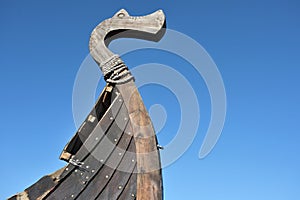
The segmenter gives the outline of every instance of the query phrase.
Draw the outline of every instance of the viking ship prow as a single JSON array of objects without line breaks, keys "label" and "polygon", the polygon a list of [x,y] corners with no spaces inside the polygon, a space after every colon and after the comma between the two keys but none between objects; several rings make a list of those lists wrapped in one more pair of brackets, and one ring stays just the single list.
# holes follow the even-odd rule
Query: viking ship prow
[{"label": "viking ship prow", "polygon": [[111,52],[107,47],[111,40],[121,37],[130,37],[158,41],[164,35],[165,15],[161,9],[149,15],[136,17],[130,16],[123,8],[112,17],[100,23],[92,32],[89,45],[90,53],[99,66],[107,83],[95,105],[80,127],[61,153],[60,158],[67,162],[66,166],[51,174],[43,177],[24,191],[13,196],[8,200],[53,200],[74,199],[91,200],[95,199],[104,200],[126,200],[130,199],[143,200],[161,200],[163,196],[163,189],[159,148],[152,123],[130,72],[128,68],[118,55]]}]

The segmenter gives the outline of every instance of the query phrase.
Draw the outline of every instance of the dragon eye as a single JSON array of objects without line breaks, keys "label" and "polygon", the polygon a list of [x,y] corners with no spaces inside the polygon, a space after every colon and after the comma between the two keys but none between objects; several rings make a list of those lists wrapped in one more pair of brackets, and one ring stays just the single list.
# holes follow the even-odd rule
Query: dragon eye
[{"label": "dragon eye", "polygon": [[120,13],[116,16],[120,17],[118,18],[122,18],[126,15],[124,13]]}]

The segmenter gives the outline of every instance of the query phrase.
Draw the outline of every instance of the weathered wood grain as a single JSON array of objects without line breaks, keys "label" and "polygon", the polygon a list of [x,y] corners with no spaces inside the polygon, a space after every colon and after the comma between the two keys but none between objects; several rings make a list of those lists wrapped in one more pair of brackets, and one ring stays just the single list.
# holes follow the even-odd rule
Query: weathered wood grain
[{"label": "weathered wood grain", "polygon": [[111,37],[116,34],[121,32],[125,33],[120,37],[133,37],[135,38],[140,37],[144,38],[145,37],[149,40],[159,40],[156,37],[161,30],[165,23],[165,16],[162,10],[157,11],[148,15],[135,17],[128,14],[126,10],[122,9],[112,17],[100,23],[92,32],[90,39],[89,46],[90,52],[95,61],[99,64],[105,62],[109,59],[114,55],[107,47]]},{"label": "weathered wood grain", "polygon": [[73,159],[77,159],[83,163],[81,167],[71,166],[66,168],[65,172],[69,174],[62,178],[59,184],[54,191],[47,196],[46,199],[66,199],[75,198],[80,192],[84,190],[89,182],[100,169],[106,162],[108,158],[116,147],[116,144],[113,142],[116,138],[117,142],[121,137],[125,129],[128,122],[123,119],[128,117],[127,111],[125,106],[118,107],[117,105],[123,105],[123,100],[117,96],[117,97],[112,104],[113,105],[107,112],[82,146]]},{"label": "weathered wood grain", "polygon": [[[90,199],[94,199],[106,190],[106,194],[107,192],[107,188],[112,179],[115,179],[116,173],[120,164],[120,162],[124,163],[128,166],[130,164],[128,160],[126,161],[124,158],[124,154],[119,155],[119,151],[117,150],[112,153],[114,154],[109,157],[109,158],[107,162],[103,165],[102,169],[98,171],[97,175],[92,179],[88,186],[82,192],[78,197],[77,199],[83,199],[81,200]],[[124,148],[129,150],[135,150],[135,146],[134,141],[132,137],[126,134],[124,134],[121,139],[120,143],[118,145],[119,148],[122,149]],[[121,179],[125,177],[117,177]],[[109,195],[113,196],[113,193]]]},{"label": "weathered wood grain", "polygon": [[111,104],[113,98],[114,99],[116,94],[112,93],[111,94],[112,88],[108,86],[106,86],[101,93],[99,97],[94,106],[82,124],[68,144],[65,147],[63,151],[60,156],[61,161],[62,160],[69,161],[72,155],[75,155],[82,145],[86,140],[105,113]]},{"label": "weathered wood grain", "polygon": [[144,105],[141,97],[133,81],[131,81],[125,84],[116,85],[122,96],[125,104],[128,109],[131,124],[133,128],[134,138],[136,143],[137,163],[137,199],[140,200],[144,199],[151,200],[158,200],[162,199],[163,194],[162,193],[162,177],[161,172],[160,157],[159,152],[157,148],[157,141],[153,127],[150,118],[146,109]]}]

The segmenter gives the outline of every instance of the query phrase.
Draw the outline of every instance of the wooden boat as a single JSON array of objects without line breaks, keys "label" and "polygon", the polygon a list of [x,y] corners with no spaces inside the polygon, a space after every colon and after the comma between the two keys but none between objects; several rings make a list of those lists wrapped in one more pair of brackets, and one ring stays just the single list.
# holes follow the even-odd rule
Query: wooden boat
[{"label": "wooden boat", "polygon": [[41,199],[52,200],[75,199],[90,200],[94,199],[105,200],[125,200],[129,199],[146,200],[159,200],[163,198],[163,190],[160,159],[158,144],[151,121],[130,72],[122,60],[107,48],[108,43],[113,39],[121,37],[131,37],[157,41],[164,35],[165,17],[161,10],[142,17],[131,17],[123,8],[111,18],[102,22],[93,30],[90,40],[90,51],[95,61],[99,64],[107,83],[94,107],[74,136],[66,146],[59,158],[68,162],[66,166],[51,174],[43,177],[23,192],[13,196],[8,200],[26,200]]}]

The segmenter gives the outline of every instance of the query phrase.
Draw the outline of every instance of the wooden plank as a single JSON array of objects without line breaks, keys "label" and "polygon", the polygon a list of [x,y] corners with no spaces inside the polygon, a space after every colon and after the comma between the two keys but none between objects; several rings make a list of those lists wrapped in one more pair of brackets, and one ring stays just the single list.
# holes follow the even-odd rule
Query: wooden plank
[{"label": "wooden plank", "polygon": [[[87,158],[90,157],[89,161],[91,162],[90,159],[94,159],[98,162],[91,154],[95,149],[107,146],[107,141],[103,141],[103,138],[109,138],[113,141],[118,135],[122,134],[127,124],[123,125],[123,130],[120,130],[119,124],[113,125],[115,121],[121,121],[121,118],[124,118],[124,114],[119,116],[119,111],[122,107],[123,101],[119,94],[112,104],[110,108],[105,114],[84,144],[77,153],[73,159],[85,163],[82,167],[87,168],[85,167],[89,166],[86,162]],[[62,174],[60,178],[60,183],[56,187],[54,191],[47,195],[46,199],[60,199],[69,198],[74,196],[76,192],[80,192],[84,187],[86,183],[86,177],[89,177],[88,169],[83,170],[71,164],[69,164],[66,169]],[[104,137],[106,131],[107,133],[106,137]],[[108,154],[112,152],[104,152]],[[114,120],[115,116],[117,118]]]},{"label": "wooden plank", "polygon": [[157,148],[157,139],[150,118],[144,105],[140,95],[133,81],[124,84],[116,85],[116,87],[122,95],[125,104],[128,110],[130,121],[133,128],[133,132],[136,144],[137,162],[137,199],[142,200],[146,199],[149,200],[161,200],[163,195],[162,192],[162,180],[160,158],[159,152]]},{"label": "wooden plank", "polygon": [[[103,140],[103,145],[98,145],[96,150],[92,152],[93,157],[98,161],[98,167],[96,163],[91,163],[90,161],[86,161],[90,166],[96,166],[96,168],[94,167],[94,173],[90,175],[91,179],[86,183],[86,187],[82,189],[82,192],[77,195],[81,195],[77,198],[80,199],[93,198],[98,195],[99,191],[101,191],[105,185],[104,183],[110,180],[112,175],[117,168],[123,157],[125,152],[129,145],[133,137],[125,133],[123,126],[126,125],[126,128],[128,128],[128,120],[116,122],[126,117],[128,119],[127,111],[125,105],[121,108],[120,113],[112,126],[116,126],[116,128],[109,129],[109,131],[115,132],[110,135],[116,134],[114,138],[110,137],[107,137],[107,140]],[[105,156],[105,151],[112,152],[109,156]],[[118,127],[123,134],[119,134],[116,130]],[[108,149],[110,148],[114,148],[113,151]],[[106,147],[105,145],[111,145]]]},{"label": "wooden plank", "polygon": [[38,180],[37,182],[32,185],[23,192],[15,195],[7,199],[10,200],[36,200],[41,199],[48,193],[53,189],[58,182],[57,178],[61,173],[64,169],[63,167],[55,172],[49,175],[47,175]]},{"label": "wooden plank", "polygon": [[[104,193],[108,191],[106,190],[111,190],[107,187],[111,187],[111,183],[115,178],[116,174],[118,170],[118,166],[122,164],[119,163],[125,163],[129,166],[130,165],[128,164],[135,163],[130,160],[131,163],[129,163],[128,156],[127,156],[123,154],[120,155],[118,154],[119,150],[116,150],[114,155],[110,156],[109,160],[107,162],[103,167],[98,173],[96,177],[92,180],[87,188],[85,188],[77,199],[80,200],[91,199],[95,199],[104,192]],[[126,134],[124,134],[121,139],[121,141],[118,147],[123,148],[128,145],[128,151],[132,151],[135,150],[135,146],[134,141],[132,137]],[[111,167],[111,163],[109,162],[112,162],[117,165],[115,168]],[[111,195],[109,199],[116,199]],[[118,179],[121,179],[125,177],[122,177],[118,176]],[[130,145],[127,144],[130,143]]]},{"label": "wooden plank", "polygon": [[115,95],[111,93],[111,88],[110,86],[106,86],[101,93],[95,105],[77,131],[73,137],[64,148],[63,152],[61,154],[60,159],[67,161],[71,158],[72,155],[75,155],[82,145],[84,143],[105,113],[106,111],[109,107],[111,103],[112,99],[114,99]]},{"label": "wooden plank", "polygon": [[130,144],[129,148],[126,152],[120,164],[109,181],[107,185],[101,193],[100,192],[96,199],[98,200],[109,199],[114,200],[119,198],[117,197],[121,194],[130,178],[131,174],[134,173],[134,169],[136,164],[135,160],[136,158],[134,153],[131,153],[136,149],[135,144],[133,139]]},{"label": "wooden plank", "polygon": [[130,180],[129,180],[121,194],[118,198],[118,200],[132,200],[136,199],[137,185],[137,177],[136,168],[135,166],[134,173],[131,174]]}]

